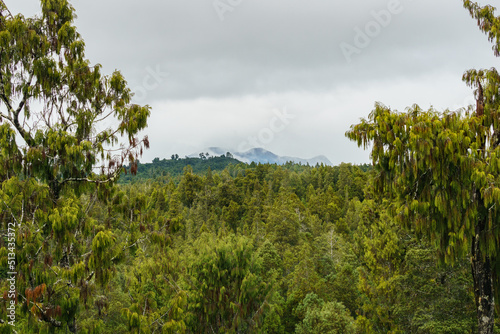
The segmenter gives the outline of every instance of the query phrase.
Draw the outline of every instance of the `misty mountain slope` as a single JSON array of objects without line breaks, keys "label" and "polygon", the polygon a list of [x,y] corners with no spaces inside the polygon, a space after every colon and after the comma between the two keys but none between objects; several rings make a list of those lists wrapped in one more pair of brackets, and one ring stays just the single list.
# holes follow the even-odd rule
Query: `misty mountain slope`
[{"label": "misty mountain slope", "polygon": [[333,165],[329,159],[322,155],[307,159],[303,158],[287,156],[279,156],[269,151],[262,148],[253,148],[244,152],[235,152],[234,150],[218,147],[209,147],[198,153],[194,153],[189,156],[192,157],[199,157],[202,152],[206,157],[207,153],[209,157],[225,155],[229,152],[233,158],[245,163],[249,163],[253,162],[257,163],[284,164],[288,162],[291,162],[314,166],[317,164],[322,164],[331,166]]}]

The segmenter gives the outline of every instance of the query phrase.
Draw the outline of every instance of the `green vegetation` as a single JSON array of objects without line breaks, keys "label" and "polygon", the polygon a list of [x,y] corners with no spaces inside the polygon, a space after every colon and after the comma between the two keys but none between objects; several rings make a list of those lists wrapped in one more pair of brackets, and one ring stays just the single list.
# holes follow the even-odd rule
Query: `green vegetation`
[{"label": "green vegetation", "polygon": [[[31,19],[11,15],[0,1],[0,119],[0,210],[0,333],[487,333],[499,332],[494,319],[497,295],[499,234],[497,209],[500,204],[498,145],[499,77],[494,70],[467,72],[463,79],[478,89],[478,107],[465,113],[423,111],[415,106],[406,113],[396,113],[378,103],[369,120],[354,126],[347,135],[361,144],[373,142],[374,168],[353,165],[323,166],[242,164],[228,157],[160,160],[142,165],[137,160],[149,141],[135,137],[146,126],[150,107],[130,104],[130,91],[119,72],[104,76],[84,58],[84,44],[73,25],[74,11],[66,0],[42,0],[42,16]],[[497,45],[500,20],[493,16],[493,9],[465,1],[465,5]],[[102,128],[100,121],[113,117],[116,128]],[[35,113],[28,108],[35,101],[43,101],[41,110]],[[123,183],[116,182],[127,164],[132,175],[121,175]]]},{"label": "green vegetation", "polygon": [[[494,333],[495,299],[499,298],[500,268],[500,226],[498,222],[500,218],[500,159],[500,127],[499,123],[500,97],[500,76],[495,68],[487,70],[470,70],[465,72],[462,79],[471,87],[476,88],[476,109],[471,107],[464,112],[446,110],[443,114],[432,109],[425,111],[415,105],[403,113],[393,111],[381,104],[376,105],[369,118],[354,126],[346,133],[349,138],[366,147],[368,143],[373,143],[372,154],[373,163],[376,167],[375,190],[391,202],[392,212],[401,224],[428,238],[437,248],[440,258],[446,263],[452,263],[466,256],[470,256],[479,333]],[[480,28],[494,44],[495,55],[500,56],[500,18],[494,15],[495,10],[492,6],[481,7],[472,1],[464,1],[464,6],[477,21]]]},{"label": "green vegetation", "polygon": [[[177,185],[169,175],[128,185],[115,185],[105,197],[98,196],[98,191],[72,200],[71,208],[58,214],[68,223],[74,221],[71,235],[55,229],[53,238],[74,244],[72,253],[86,245],[85,252],[79,251],[81,263],[68,268],[64,252],[53,252],[50,258],[38,258],[30,271],[29,264],[18,280],[28,287],[18,293],[21,300],[17,308],[16,329],[28,333],[72,330],[93,333],[135,332],[198,333],[212,332],[283,333],[402,333],[406,332],[439,333],[470,333],[476,329],[472,285],[466,260],[461,258],[454,266],[439,266],[432,245],[412,232],[404,229],[387,213],[389,202],[378,200],[372,191],[372,172],[347,164],[334,167],[318,167],[262,165],[240,165],[238,170],[196,174],[187,166]],[[44,240],[37,241],[33,233],[15,245],[18,258],[33,258]],[[45,309],[55,308],[46,318],[21,296]],[[62,302],[53,297],[58,293],[73,298]],[[1,319],[6,319],[5,299]],[[8,332],[9,326],[3,323],[2,328]],[[32,224],[30,216],[24,224]],[[78,226],[78,219],[87,222]]]},{"label": "green vegetation", "polygon": [[137,161],[134,167],[135,171],[135,175],[131,173],[132,166],[128,166],[126,169],[126,174],[121,176],[119,181],[121,184],[147,180],[156,178],[160,176],[171,176],[178,182],[183,173],[185,167],[190,166],[194,173],[203,173],[210,169],[216,172],[220,172],[231,165],[239,165],[241,162],[231,157],[222,156],[205,158],[187,158],[180,159],[177,155],[173,155],[171,159],[163,159],[155,158],[152,163],[141,163]]}]

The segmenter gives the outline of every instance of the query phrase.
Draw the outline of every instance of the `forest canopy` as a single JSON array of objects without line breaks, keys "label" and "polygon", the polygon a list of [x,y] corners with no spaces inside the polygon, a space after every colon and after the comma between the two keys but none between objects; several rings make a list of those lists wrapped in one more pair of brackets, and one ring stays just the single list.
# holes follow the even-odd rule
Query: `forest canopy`
[{"label": "forest canopy", "polygon": [[[470,70],[463,76],[466,83],[477,89],[478,105],[464,113],[425,111],[416,106],[401,114],[378,103],[368,119],[352,127],[347,136],[361,144],[373,143],[373,167],[342,163],[337,166],[286,164],[243,164],[229,157],[155,159],[150,165],[138,162],[150,140],[138,134],[146,129],[151,107],[132,104],[132,93],[119,70],[107,75],[85,58],[85,45],[74,24],[75,10],[66,0],[41,0],[41,15],[31,18],[12,14],[0,0],[0,333],[458,333],[500,331],[494,319],[498,264],[498,177],[500,169],[498,147],[498,83],[496,70]],[[492,7],[482,7],[466,0],[463,4],[497,46],[500,24]],[[101,125],[110,118],[114,126]]]}]

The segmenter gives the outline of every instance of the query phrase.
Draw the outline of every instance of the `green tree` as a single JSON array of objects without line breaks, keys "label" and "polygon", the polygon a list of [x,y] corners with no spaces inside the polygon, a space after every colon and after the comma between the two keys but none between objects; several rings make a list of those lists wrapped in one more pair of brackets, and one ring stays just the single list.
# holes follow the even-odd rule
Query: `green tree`
[{"label": "green tree", "polygon": [[[75,11],[67,0],[41,0],[41,15],[26,19],[22,14],[14,16],[0,0],[0,121],[0,166],[1,200],[0,209],[2,234],[10,226],[16,236],[15,247],[17,279],[16,283],[17,293],[16,300],[20,301],[19,331],[24,332],[54,331],[65,326],[72,332],[77,332],[77,314],[91,293],[89,280],[96,280],[102,287],[107,284],[113,263],[114,233],[88,215],[97,201],[108,197],[125,164],[130,163],[134,172],[137,159],[149,144],[147,138],[137,139],[138,132],[146,128],[150,107],[131,104],[132,94],[120,72],[116,71],[111,76],[101,75],[101,65],[92,65],[85,57],[83,40],[73,25]],[[3,264],[5,246],[2,241],[0,252]],[[104,306],[105,298],[96,299],[96,305]]]},{"label": "green tree", "polygon": [[192,206],[197,196],[199,191],[203,188],[203,181],[201,177],[193,173],[193,168],[189,165],[184,168],[184,174],[179,184],[178,190],[180,199],[183,204],[189,207]]},{"label": "green tree", "polygon": [[471,288],[472,282],[469,271],[470,267],[465,259],[460,261],[453,266],[448,265],[437,267],[436,259],[433,250],[425,241],[413,239],[406,252],[404,263],[401,269],[401,275],[395,275],[393,283],[396,287],[394,290],[395,294],[395,302],[392,306],[392,315],[402,332],[419,333],[453,334],[474,332],[476,328],[474,304]]},{"label": "green tree", "polygon": [[337,302],[325,302],[314,293],[309,293],[304,299],[297,308],[296,312],[301,314],[302,322],[297,325],[295,333],[300,334],[352,334],[356,333],[354,324],[354,320],[342,304]]},{"label": "green tree", "polygon": [[256,332],[259,327],[259,321],[267,307],[272,285],[263,281],[261,274],[262,262],[260,258],[253,253],[253,246],[247,238],[231,235],[224,238],[216,239],[205,233],[195,242],[193,252],[193,259],[189,267],[189,275],[187,279],[191,287],[189,293],[189,308],[193,316],[190,326],[192,332],[201,333],[219,332],[230,333],[246,332],[251,333]]},{"label": "green tree", "polygon": [[[493,288],[500,283],[500,258],[497,253],[500,248],[500,226],[498,222],[500,215],[500,127],[499,123],[500,97],[500,76],[495,69],[487,70],[471,70],[466,72],[463,79],[470,87],[477,87],[476,93],[477,103],[474,113],[471,106],[465,113],[447,111],[441,114],[432,109],[424,111],[415,105],[405,113],[400,113],[377,103],[368,120],[351,127],[346,136],[363,146],[373,142],[372,159],[377,169],[376,188],[394,200],[394,212],[405,225],[411,225],[419,233],[427,235],[438,247],[441,258],[448,262],[453,262],[461,256],[470,254],[472,267],[479,333],[493,333],[494,328],[495,296],[499,293]],[[495,8],[490,6],[480,7],[476,2],[464,1],[464,5],[478,22],[480,29],[488,34],[489,39],[495,43],[494,48],[496,56],[500,54],[500,18],[494,15]]]},{"label": "green tree", "polygon": [[274,201],[273,205],[268,208],[267,226],[266,227],[271,240],[281,250],[291,246],[296,246],[299,241],[299,235],[301,226],[304,222],[305,218],[304,212],[306,211],[304,205],[296,195],[287,191],[283,190]]},{"label": "green tree", "polygon": [[412,231],[405,229],[387,214],[385,208],[389,203],[366,200],[361,204],[360,215],[360,222],[354,239],[360,253],[359,257],[361,265],[358,269],[360,279],[357,287],[362,307],[356,320],[359,328],[364,333],[471,333],[475,328],[472,282],[465,259],[458,259],[454,266],[448,265],[438,266],[435,251],[426,238],[418,238]]},{"label": "green tree", "polygon": [[[110,76],[101,75],[101,64],[91,66],[84,53],[84,41],[72,24],[75,15],[73,7],[65,0],[41,1],[42,15],[34,18],[25,18],[21,15],[11,16],[4,4],[0,3],[0,101],[0,118],[6,122],[2,126],[8,133],[15,131],[20,138],[13,137],[9,150],[14,159],[9,167],[14,170],[17,161],[21,161],[23,175],[36,178],[49,185],[54,199],[58,198],[62,187],[69,185],[73,188],[90,183],[102,184],[115,181],[127,161],[134,163],[143,148],[149,145],[147,137],[142,140],[136,138],[137,133],[146,127],[150,111],[149,105],[143,107],[131,103],[132,94],[120,72],[116,71]],[[123,135],[126,141],[118,156],[112,153]],[[105,124],[113,123],[114,128]]]}]

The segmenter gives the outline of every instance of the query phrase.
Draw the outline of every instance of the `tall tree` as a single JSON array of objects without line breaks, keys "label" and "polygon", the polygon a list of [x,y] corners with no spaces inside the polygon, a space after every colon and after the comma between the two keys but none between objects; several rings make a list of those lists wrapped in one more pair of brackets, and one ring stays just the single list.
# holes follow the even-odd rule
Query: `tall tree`
[{"label": "tall tree", "polygon": [[[378,103],[368,119],[354,126],[345,134],[352,140],[356,140],[359,146],[373,143],[372,152],[373,163],[377,169],[377,190],[395,199],[394,212],[405,225],[411,226],[418,232],[428,235],[437,245],[442,259],[453,263],[458,257],[470,254],[479,333],[493,333],[494,328],[495,296],[499,294],[494,288],[500,284],[500,223],[500,147],[499,100],[500,75],[495,69],[485,70],[468,70],[462,79],[471,87],[477,87],[476,93],[477,105],[464,111],[440,113],[432,109],[425,111],[415,105],[402,114]],[[495,8],[490,6],[481,7],[476,2],[464,1],[464,6],[478,22],[480,28],[494,44],[495,55],[500,55],[500,18],[494,15]]]},{"label": "tall tree", "polygon": [[[89,183],[101,184],[115,181],[122,168],[123,164],[136,161],[143,149],[149,145],[147,137],[141,140],[137,138],[138,132],[146,127],[150,110],[149,106],[141,106],[131,103],[132,94],[120,72],[116,71],[110,76],[101,75],[101,65],[91,65],[84,55],[85,43],[72,23],[75,16],[73,7],[65,0],[41,0],[42,15],[27,19],[21,15],[12,16],[3,2],[0,3],[0,120],[7,122],[2,125],[5,131],[13,131],[19,136],[13,137],[9,153],[13,156],[8,167],[14,168],[16,161],[21,161],[22,173],[27,177],[33,177],[48,184],[55,200],[59,197],[61,189],[68,184],[73,188],[79,188]],[[120,143],[123,136],[122,148],[117,150],[115,146]]]},{"label": "tall tree", "polygon": [[264,282],[262,275],[262,261],[255,253],[252,243],[248,238],[231,235],[214,240],[215,236],[202,234],[198,240],[194,243],[187,281],[191,287],[189,294],[191,320],[189,324],[192,333],[256,333],[260,325],[260,321],[269,305],[268,301],[272,292],[272,284]]},{"label": "tall tree", "polygon": [[[76,13],[67,0],[41,0],[41,14],[32,18],[26,18],[20,14],[13,16],[0,0],[0,124],[0,228],[2,239],[0,246],[0,264],[7,258],[3,241],[8,231],[15,241],[9,244],[9,253],[15,253],[15,262],[9,270],[16,273],[16,290],[15,301],[21,304],[18,311],[29,316],[19,319],[18,329],[24,332],[52,331],[65,325],[72,332],[76,332],[79,326],[76,322],[80,304],[85,304],[91,293],[92,280],[106,286],[117,248],[114,233],[88,216],[95,202],[109,194],[110,187],[117,179],[125,164],[131,163],[133,168],[143,149],[149,146],[147,138],[137,139],[138,133],[147,126],[150,107],[131,104],[132,94],[120,72],[116,71],[110,76],[101,75],[101,65],[92,65],[85,57],[83,40],[72,23]],[[4,288],[6,276],[2,274],[0,285]]]}]

